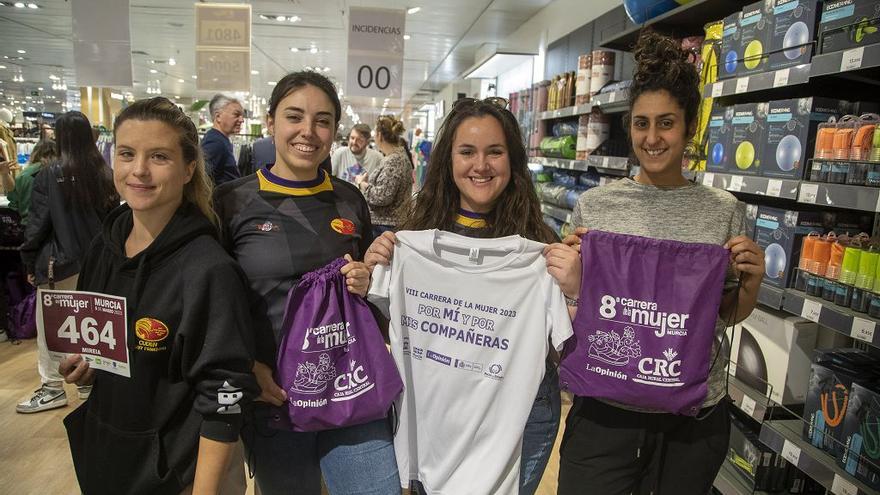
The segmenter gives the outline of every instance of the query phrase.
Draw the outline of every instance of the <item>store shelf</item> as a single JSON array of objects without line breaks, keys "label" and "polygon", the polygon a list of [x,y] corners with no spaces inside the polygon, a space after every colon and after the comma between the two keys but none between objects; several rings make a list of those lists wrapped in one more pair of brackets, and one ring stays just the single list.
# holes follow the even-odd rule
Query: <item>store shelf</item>
[{"label": "store shelf", "polygon": [[736,472],[736,468],[729,463],[726,459],[722,465],[717,476],[712,485],[723,495],[764,495],[768,492],[758,491],[754,491],[746,482],[741,475]]},{"label": "store shelf", "polygon": [[863,313],[858,313],[819,298],[814,297],[797,290],[789,288],[785,290],[785,296],[783,302],[783,309],[787,312],[801,316],[840,333],[860,340],[876,347],[880,347],[880,332],[875,332],[877,325],[880,321],[872,318]]},{"label": "store shelf", "polygon": [[[880,67],[880,43],[874,44],[842,51],[816,55],[813,57],[812,62],[811,77],[836,76],[844,72],[856,71],[863,71]],[[875,80],[873,84],[878,84]]]},{"label": "store shelf", "polygon": [[880,188],[813,182],[801,182],[797,201],[801,203],[874,212],[880,211]]},{"label": "store shelf", "polygon": [[877,491],[869,488],[851,476],[838,466],[835,459],[829,454],[814,447],[801,439],[802,419],[793,420],[781,420],[765,421],[762,426],[760,434],[760,440],[792,464],[836,495],[876,495]]},{"label": "store shelf", "polygon": [[544,203],[541,203],[541,212],[558,220],[569,223],[571,221],[572,211],[567,209]]},{"label": "store shelf", "polygon": [[720,19],[740,9],[744,6],[752,2],[748,0],[692,0],[686,4],[647,21],[641,25],[636,25],[628,29],[603,37],[600,45],[607,48],[630,51],[637,40],[639,32],[643,27],[651,26],[655,31],[677,37],[692,35],[704,35],[703,27],[709,20]]},{"label": "store shelf", "polygon": [[572,106],[550,111],[541,112],[537,114],[537,120],[549,120],[573,117],[590,113],[593,107],[591,103],[583,105]]},{"label": "store shelf", "polygon": [[629,89],[604,93],[598,93],[591,98],[591,103],[593,107],[599,109],[606,114],[621,113],[626,111],[629,107],[628,98],[629,100]]},{"label": "store shelf", "polygon": [[615,157],[591,155],[585,160],[573,160],[557,158],[541,157],[531,157],[528,161],[547,167],[564,169],[568,170],[587,171],[590,167],[594,167],[601,173],[607,173],[617,175],[625,175],[628,169],[628,159],[625,157]]},{"label": "store shelf", "polygon": [[708,172],[704,172],[698,180],[704,185],[724,189],[728,191],[790,199],[797,199],[800,181],[754,176],[746,176],[731,174]]},{"label": "store shelf", "polygon": [[734,376],[728,376],[728,394],[736,406],[744,413],[759,423],[764,421],[767,416],[767,412],[770,406],[770,399],[751,387],[743,383]]},{"label": "store shelf", "polygon": [[784,290],[762,283],[758,295],[758,302],[763,305],[778,310],[783,308],[784,298],[786,292]]},{"label": "store shelf", "polygon": [[811,64],[802,64],[802,65],[736,78],[722,80],[706,85],[703,91],[703,97],[711,97],[715,98],[743,94],[755,93],[784,87],[788,87],[808,83],[811,72]]}]

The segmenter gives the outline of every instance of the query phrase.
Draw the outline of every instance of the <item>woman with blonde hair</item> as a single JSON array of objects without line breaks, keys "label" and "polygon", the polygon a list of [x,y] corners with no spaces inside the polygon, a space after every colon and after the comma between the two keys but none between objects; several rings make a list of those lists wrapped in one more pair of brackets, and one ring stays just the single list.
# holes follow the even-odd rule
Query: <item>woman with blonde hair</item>
[{"label": "woman with blonde hair", "polygon": [[362,174],[355,179],[357,185],[363,194],[369,206],[374,235],[378,236],[383,232],[396,230],[398,219],[402,205],[407,204],[412,194],[412,165],[403,145],[404,141],[400,136],[405,130],[403,124],[393,116],[385,115],[378,119],[375,130],[375,141],[379,149],[385,156],[377,167],[368,174]]}]

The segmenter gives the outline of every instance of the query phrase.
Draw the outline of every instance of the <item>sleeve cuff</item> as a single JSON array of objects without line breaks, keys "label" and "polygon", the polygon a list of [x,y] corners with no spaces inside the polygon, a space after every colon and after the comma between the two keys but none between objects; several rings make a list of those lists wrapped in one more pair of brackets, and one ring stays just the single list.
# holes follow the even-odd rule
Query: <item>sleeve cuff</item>
[{"label": "sleeve cuff", "polygon": [[217,415],[205,416],[202,423],[200,431],[201,436],[215,441],[228,443],[235,442],[239,439],[240,432],[242,424],[242,414],[222,415]]}]

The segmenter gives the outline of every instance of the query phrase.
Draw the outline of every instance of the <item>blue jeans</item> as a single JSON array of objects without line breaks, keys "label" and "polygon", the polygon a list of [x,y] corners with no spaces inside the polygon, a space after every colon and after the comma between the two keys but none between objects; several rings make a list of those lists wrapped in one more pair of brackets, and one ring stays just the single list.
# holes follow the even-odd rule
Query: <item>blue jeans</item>
[{"label": "blue jeans", "polygon": [[249,466],[263,495],[320,495],[322,473],[330,495],[399,495],[401,490],[391,431],[388,421],[384,419],[361,425],[318,432],[304,433],[278,430],[267,426],[269,416],[273,413],[273,409],[262,404],[253,406],[253,417],[248,419],[242,430],[242,437],[245,447]]},{"label": "blue jeans", "polygon": [[552,452],[559,428],[561,413],[561,397],[557,369],[552,363],[548,362],[544,378],[540,385],[538,393],[526,424],[523,438],[520,474],[520,495],[532,495],[537,489]]}]

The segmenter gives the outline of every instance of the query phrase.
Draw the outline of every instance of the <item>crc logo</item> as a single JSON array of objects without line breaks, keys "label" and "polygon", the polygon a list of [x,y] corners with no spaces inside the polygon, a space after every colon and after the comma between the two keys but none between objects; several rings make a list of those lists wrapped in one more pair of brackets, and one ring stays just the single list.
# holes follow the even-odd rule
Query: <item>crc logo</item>
[{"label": "crc logo", "polygon": [[681,376],[681,360],[674,360],[677,356],[677,352],[670,348],[663,352],[665,359],[656,358],[645,358],[639,361],[639,370],[642,374],[668,378],[675,378]]},{"label": "crc logo", "polygon": [[334,382],[334,386],[337,391],[345,391],[354,389],[366,382],[369,378],[366,374],[362,365],[357,366],[355,361],[350,361],[350,369],[354,370],[338,375]]}]

